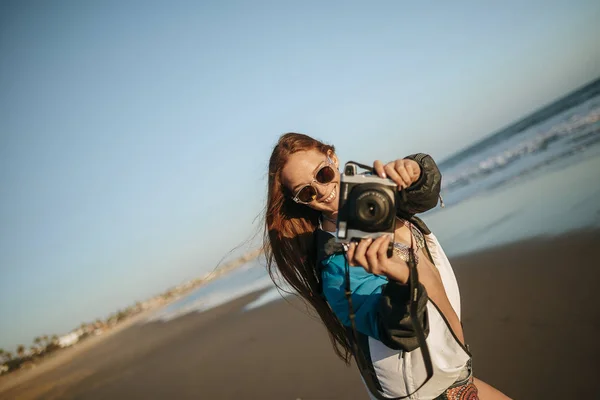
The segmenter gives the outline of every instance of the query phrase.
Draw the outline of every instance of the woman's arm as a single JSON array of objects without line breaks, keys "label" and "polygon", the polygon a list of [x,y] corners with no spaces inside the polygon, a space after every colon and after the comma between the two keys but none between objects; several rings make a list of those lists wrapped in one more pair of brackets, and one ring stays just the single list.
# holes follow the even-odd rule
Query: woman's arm
[{"label": "woman's arm", "polygon": [[[359,244],[351,243],[347,253],[347,258],[351,266],[360,266],[368,272],[377,276],[387,276],[388,281],[381,297],[376,314],[380,332],[379,339],[390,348],[410,351],[416,349],[419,345],[411,319],[409,307],[411,293],[407,282],[409,275],[408,265],[398,257],[388,258],[387,251],[390,237],[386,235],[373,240],[369,239],[362,240]],[[429,332],[427,311],[428,291],[422,281],[417,285],[417,318],[421,325],[426,336]]]},{"label": "woman's arm", "polygon": [[398,215],[403,217],[408,218],[415,214],[424,212],[435,207],[438,203],[441,187],[441,181],[442,177],[437,165],[431,156],[423,153],[418,153],[405,158],[393,161],[384,165],[381,161],[377,160],[374,162],[373,167],[378,176],[391,179],[401,188],[405,190],[406,197],[397,206]]},{"label": "woman's arm", "polygon": [[430,210],[435,207],[438,203],[441,187],[442,176],[437,165],[431,156],[421,153],[407,156],[406,159],[413,160],[419,164],[421,171],[419,179],[406,189],[406,201],[399,203],[397,209],[399,214],[412,215]]},{"label": "woman's arm", "polygon": [[[352,274],[351,296],[357,331],[381,341],[390,348],[411,351],[419,347],[411,320],[408,306],[410,298],[409,287],[404,283],[375,275],[362,272]],[[323,272],[323,292],[333,311],[344,326],[351,327],[348,303],[345,293],[345,265],[346,261],[344,255],[339,253],[324,260],[325,268]],[[418,307],[417,316],[427,336],[429,330],[426,305],[428,297],[423,285],[419,284],[418,289],[417,303]]]},{"label": "woman's arm", "polygon": [[497,389],[486,383],[477,378],[474,378],[474,383],[477,389],[478,393],[478,397],[482,400],[511,400],[511,398],[507,396],[503,393]]}]

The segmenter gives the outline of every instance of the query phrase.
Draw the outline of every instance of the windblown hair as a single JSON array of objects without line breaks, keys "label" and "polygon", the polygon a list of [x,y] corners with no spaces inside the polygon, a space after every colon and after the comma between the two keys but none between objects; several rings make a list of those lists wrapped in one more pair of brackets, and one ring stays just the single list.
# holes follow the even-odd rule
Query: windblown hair
[{"label": "windblown hair", "polygon": [[315,232],[319,224],[320,213],[305,205],[293,202],[291,192],[282,184],[281,171],[291,155],[300,151],[317,150],[324,154],[334,151],[334,147],[323,143],[306,135],[297,133],[287,133],[281,136],[270,157],[268,176],[268,196],[265,217],[264,248],[268,273],[280,290],[284,290],[278,283],[278,277],[282,278],[299,294],[301,298],[315,309],[328,331],[335,353],[348,365],[351,357],[351,343],[346,333],[346,329],[337,318],[321,293],[320,274],[317,264],[317,253]]}]

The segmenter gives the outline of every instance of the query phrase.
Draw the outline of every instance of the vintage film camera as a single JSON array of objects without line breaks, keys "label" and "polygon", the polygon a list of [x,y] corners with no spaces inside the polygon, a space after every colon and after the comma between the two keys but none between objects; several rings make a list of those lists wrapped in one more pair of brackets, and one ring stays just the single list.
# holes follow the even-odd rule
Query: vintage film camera
[{"label": "vintage film camera", "polygon": [[392,180],[378,177],[369,172],[358,174],[358,168],[367,169],[359,163],[347,162],[340,181],[337,233],[337,242],[347,243],[365,238],[370,238],[374,239],[383,235],[389,235],[391,239],[388,254],[392,253],[396,216],[397,186]]}]

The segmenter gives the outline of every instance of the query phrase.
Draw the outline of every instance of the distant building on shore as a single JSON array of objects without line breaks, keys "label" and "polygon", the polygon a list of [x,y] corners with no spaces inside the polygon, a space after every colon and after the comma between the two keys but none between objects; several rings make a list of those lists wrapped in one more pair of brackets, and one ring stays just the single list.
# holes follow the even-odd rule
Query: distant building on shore
[{"label": "distant building on shore", "polygon": [[80,335],[76,332],[72,332],[68,334],[60,337],[59,337],[58,341],[58,345],[62,348],[68,347],[73,345],[79,341],[79,339]]}]

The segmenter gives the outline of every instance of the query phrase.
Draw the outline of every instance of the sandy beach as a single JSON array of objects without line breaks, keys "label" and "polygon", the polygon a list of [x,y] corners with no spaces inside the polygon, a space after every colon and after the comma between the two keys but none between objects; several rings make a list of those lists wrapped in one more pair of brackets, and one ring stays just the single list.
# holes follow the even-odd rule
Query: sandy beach
[{"label": "sandy beach", "polygon": [[[29,376],[24,373],[17,384],[0,386],[0,399],[286,399],[319,400],[334,399],[367,399],[366,393],[355,366],[346,367],[334,354],[324,328],[307,314],[299,300],[278,301],[248,312],[241,312],[241,308],[260,294],[255,293],[202,313],[192,313],[168,322],[135,323],[66,357],[63,362]],[[600,302],[594,297],[600,277],[600,231],[581,231],[550,238],[538,238],[451,259],[461,286],[464,330],[474,356],[475,375],[500,389],[515,399],[558,399],[595,398],[600,392],[600,384],[597,380],[597,361],[600,356]]]}]

